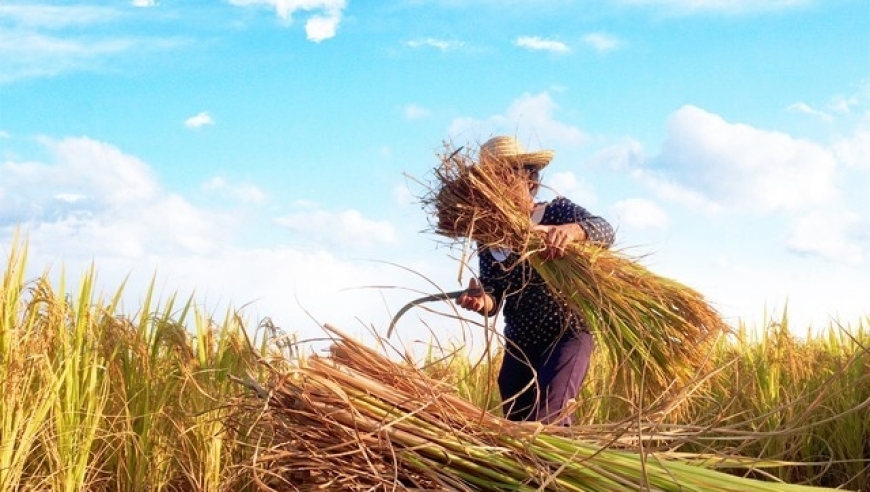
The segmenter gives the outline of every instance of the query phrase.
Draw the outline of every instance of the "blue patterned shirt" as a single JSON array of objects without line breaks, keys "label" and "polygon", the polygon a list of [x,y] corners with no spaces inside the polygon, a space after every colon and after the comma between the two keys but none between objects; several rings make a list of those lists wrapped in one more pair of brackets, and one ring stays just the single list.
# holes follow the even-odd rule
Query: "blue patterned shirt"
[{"label": "blue patterned shirt", "polygon": [[[479,253],[479,275],[481,283],[490,292],[498,306],[502,307],[505,325],[504,332],[506,338],[528,353],[542,353],[563,334],[587,330],[581,317],[568,308],[564,301],[552,292],[528,261],[518,262],[518,254],[495,249],[482,249]],[[559,197],[546,204],[540,225],[579,224],[586,232],[587,240],[608,247],[614,242],[614,232],[612,226],[603,218],[593,215],[584,208],[563,197]]]}]

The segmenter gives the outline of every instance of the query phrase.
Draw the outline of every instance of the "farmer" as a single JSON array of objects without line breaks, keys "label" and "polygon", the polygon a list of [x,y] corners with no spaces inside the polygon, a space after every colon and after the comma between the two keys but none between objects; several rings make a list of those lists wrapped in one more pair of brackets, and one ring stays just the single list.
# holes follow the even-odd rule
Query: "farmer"
[{"label": "farmer", "polygon": [[[571,412],[563,412],[570,400],[576,397],[587,373],[593,349],[593,338],[583,320],[552,292],[528,261],[520,261],[517,253],[505,249],[483,248],[479,252],[479,281],[471,279],[467,290],[455,300],[460,306],[485,316],[493,316],[503,307],[505,346],[504,359],[497,379],[506,417],[511,420],[529,420],[570,426],[572,419]],[[535,203],[531,214],[533,229],[545,237],[546,257],[555,258],[564,255],[566,245],[573,242],[589,242],[608,247],[614,242],[614,230],[607,221],[563,197],[558,197],[551,201]],[[508,166],[527,177],[529,184],[529,200],[533,201],[540,184],[540,172],[553,159],[553,151],[545,150],[528,153],[514,137],[497,136],[484,143],[479,150],[479,160]]]}]

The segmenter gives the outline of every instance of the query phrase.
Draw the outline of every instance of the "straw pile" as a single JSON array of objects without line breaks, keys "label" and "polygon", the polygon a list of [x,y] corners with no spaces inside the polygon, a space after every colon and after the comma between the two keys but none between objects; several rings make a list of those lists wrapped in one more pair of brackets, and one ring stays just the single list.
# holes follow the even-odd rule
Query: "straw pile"
[{"label": "straw pile", "polygon": [[433,232],[460,241],[474,240],[480,248],[495,247],[509,248],[529,260],[551,289],[558,293],[570,307],[580,313],[596,336],[613,366],[626,365],[628,370],[620,372],[620,377],[654,390],[663,390],[692,378],[704,363],[708,350],[716,336],[729,329],[719,315],[698,292],[680,283],[649,271],[636,260],[619,251],[603,249],[589,244],[571,244],[563,258],[545,261],[540,253],[544,248],[543,237],[533,232],[527,202],[528,184],[504,163],[477,163],[473,153],[456,151],[449,143],[445,145],[440,164],[435,170],[435,181],[421,201],[433,217]]},{"label": "straw pile", "polygon": [[[289,371],[274,371],[265,388],[250,380],[244,383],[256,393],[238,406],[234,423],[259,441],[252,465],[256,484],[262,490],[286,490],[385,491],[389,490],[528,491],[615,491],[638,490],[661,491],[807,491],[824,489],[752,480],[701,467],[697,465],[748,467],[747,461],[652,451],[650,443],[642,454],[633,444],[621,444],[612,430],[575,429],[574,438],[534,423],[517,423],[498,418],[458,397],[453,387],[427,377],[412,365],[396,363],[333,329],[338,336],[329,357],[315,357]],[[250,416],[259,416],[251,428]]]}]

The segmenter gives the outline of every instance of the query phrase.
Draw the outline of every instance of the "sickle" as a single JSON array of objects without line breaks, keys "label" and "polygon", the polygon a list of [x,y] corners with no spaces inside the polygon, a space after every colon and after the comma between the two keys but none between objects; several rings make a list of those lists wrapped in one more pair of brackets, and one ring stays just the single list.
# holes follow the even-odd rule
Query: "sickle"
[{"label": "sickle", "polygon": [[389,338],[397,322],[407,311],[416,306],[423,303],[435,301],[443,301],[455,299],[467,292],[470,295],[477,295],[481,293],[482,289],[465,289],[463,290],[455,291],[429,295],[411,301],[400,309],[393,318],[387,332],[386,338]]}]

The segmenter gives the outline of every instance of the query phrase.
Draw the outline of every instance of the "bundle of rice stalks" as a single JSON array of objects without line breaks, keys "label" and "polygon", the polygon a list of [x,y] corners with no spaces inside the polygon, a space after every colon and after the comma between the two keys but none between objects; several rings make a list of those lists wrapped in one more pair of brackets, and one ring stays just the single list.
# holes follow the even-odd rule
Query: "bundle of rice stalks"
[{"label": "bundle of rice stalks", "polygon": [[562,258],[545,260],[542,253],[545,248],[543,236],[532,231],[527,181],[507,164],[490,160],[478,163],[472,153],[458,151],[447,143],[440,164],[435,170],[435,181],[421,201],[432,214],[434,232],[458,241],[474,240],[480,248],[508,248],[528,260],[551,288],[564,299],[570,308],[581,314],[615,367],[625,363],[629,370],[620,372],[621,376],[655,390],[662,390],[692,377],[698,372],[716,335],[729,329],[720,316],[698,292],[676,281],[655,274],[621,251],[604,249],[591,244],[572,243]]},{"label": "bundle of rice stalks", "polygon": [[[261,436],[253,467],[255,482],[263,490],[334,490],[585,491],[808,491],[825,489],[748,479],[709,469],[698,465],[747,467],[747,461],[664,452],[640,452],[630,444],[621,444],[611,430],[574,438],[534,423],[517,423],[498,418],[458,397],[451,386],[429,378],[411,364],[398,364],[332,329],[337,336],[330,357],[313,357],[290,372],[274,371],[265,388],[252,381],[244,382],[259,395],[236,407],[236,423]],[[259,415],[256,424],[249,428],[251,415]]]}]

